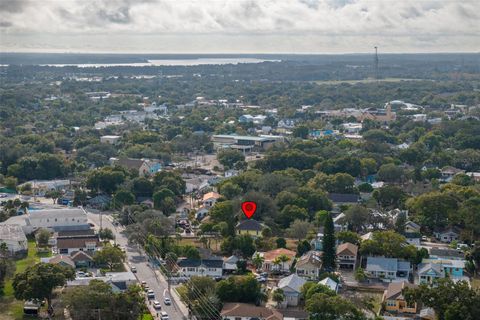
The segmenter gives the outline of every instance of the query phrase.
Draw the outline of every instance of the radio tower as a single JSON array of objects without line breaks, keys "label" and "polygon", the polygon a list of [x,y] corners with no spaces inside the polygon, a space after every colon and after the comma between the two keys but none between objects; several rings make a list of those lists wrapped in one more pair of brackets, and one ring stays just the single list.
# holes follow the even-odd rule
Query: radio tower
[{"label": "radio tower", "polygon": [[374,48],[375,50],[374,65],[375,71],[374,69],[375,75],[375,79],[377,80],[379,79],[378,66],[379,61],[378,56],[377,46],[375,46]]}]

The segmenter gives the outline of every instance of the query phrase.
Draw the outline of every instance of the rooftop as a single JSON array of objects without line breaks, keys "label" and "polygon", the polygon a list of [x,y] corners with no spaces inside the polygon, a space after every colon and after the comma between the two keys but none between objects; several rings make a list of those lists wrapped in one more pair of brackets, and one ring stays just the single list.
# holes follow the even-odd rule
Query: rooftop
[{"label": "rooftop", "polygon": [[223,317],[234,317],[251,318],[255,318],[267,320],[282,320],[284,316],[277,311],[269,309],[264,307],[256,306],[252,304],[240,303],[225,303],[222,310],[220,314]]},{"label": "rooftop", "polygon": [[277,249],[261,253],[259,254],[263,255],[265,261],[272,261],[277,257],[281,255],[285,255],[291,258],[292,260],[295,256],[296,254],[296,252],[283,248],[279,248]]},{"label": "rooftop", "polygon": [[66,218],[66,217],[71,218],[82,218],[87,219],[87,214],[83,209],[79,208],[64,208],[60,209],[43,209],[34,211],[29,213],[29,220],[43,219]]},{"label": "rooftop", "polygon": [[388,287],[385,291],[384,295],[386,299],[391,300],[400,299],[398,300],[403,300],[405,299],[402,294],[403,289],[408,288],[413,288],[416,286],[406,281],[401,281],[403,282],[395,282],[389,283]]},{"label": "rooftop", "polygon": [[278,283],[278,288],[283,288],[288,287],[295,290],[296,291],[300,292],[302,287],[307,281],[304,279],[295,274],[291,275],[281,279]]},{"label": "rooftop", "polygon": [[25,235],[21,226],[17,224],[0,224],[0,240],[7,241],[5,240],[22,241],[27,241],[27,239]]},{"label": "rooftop", "polygon": [[345,255],[346,254],[356,256],[358,252],[358,246],[351,243],[346,242],[339,245],[337,247],[336,251],[337,255],[341,254]]},{"label": "rooftop", "polygon": [[263,225],[259,222],[253,219],[247,219],[249,220],[244,220],[240,222],[236,225],[236,229],[239,230],[249,230],[260,231],[263,229]]}]

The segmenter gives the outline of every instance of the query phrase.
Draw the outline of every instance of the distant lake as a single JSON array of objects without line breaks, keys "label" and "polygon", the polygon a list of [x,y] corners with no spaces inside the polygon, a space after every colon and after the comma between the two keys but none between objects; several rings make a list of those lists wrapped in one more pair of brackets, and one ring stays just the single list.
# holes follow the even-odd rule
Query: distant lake
[{"label": "distant lake", "polygon": [[104,67],[129,66],[139,67],[150,66],[187,66],[210,65],[225,65],[230,64],[251,63],[274,62],[279,62],[282,60],[272,60],[252,58],[196,58],[192,59],[163,59],[155,60],[157,59],[147,60],[149,62],[131,63],[103,63],[81,64],[39,64],[42,66],[53,66],[57,67],[72,66],[76,66],[81,68]]}]

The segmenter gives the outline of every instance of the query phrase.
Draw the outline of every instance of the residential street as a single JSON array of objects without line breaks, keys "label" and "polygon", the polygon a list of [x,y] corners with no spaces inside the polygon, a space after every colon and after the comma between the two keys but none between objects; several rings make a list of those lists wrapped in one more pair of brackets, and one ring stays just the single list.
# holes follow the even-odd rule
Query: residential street
[{"label": "residential street", "polygon": [[[169,307],[163,303],[164,293],[167,293],[167,283],[165,279],[159,272],[155,272],[147,261],[146,256],[140,253],[140,251],[134,246],[129,246],[127,238],[122,232],[124,228],[120,226],[118,227],[113,225],[111,216],[103,214],[102,217],[102,227],[111,229],[114,233],[118,244],[126,249],[127,257],[127,263],[132,266],[136,267],[137,271],[136,275],[139,281],[146,281],[147,285],[155,292],[155,300],[161,301],[162,309],[157,311],[167,311],[170,320],[181,320],[187,318],[187,309],[179,300],[177,295],[171,294],[173,295],[166,294],[172,299],[172,303]],[[88,212],[88,219],[99,228],[100,224],[100,214],[91,212]],[[153,307],[149,306],[153,311]]]}]

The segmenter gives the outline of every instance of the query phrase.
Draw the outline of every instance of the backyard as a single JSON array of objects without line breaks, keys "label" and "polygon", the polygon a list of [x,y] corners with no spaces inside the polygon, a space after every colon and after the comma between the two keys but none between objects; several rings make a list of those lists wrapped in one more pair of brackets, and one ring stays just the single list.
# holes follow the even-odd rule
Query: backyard
[{"label": "backyard", "polygon": [[[2,310],[2,314],[0,314],[0,320],[14,319],[16,320],[23,319],[23,301],[19,301],[14,298],[14,292],[12,284],[13,282],[13,277],[5,282],[4,295],[0,299],[0,310]],[[50,253],[37,253],[36,243],[34,239],[29,239],[28,244],[28,253],[26,257],[22,259],[16,260],[16,269],[15,273],[20,273],[24,271],[28,267],[40,261],[40,257],[46,257],[50,255]]]}]

